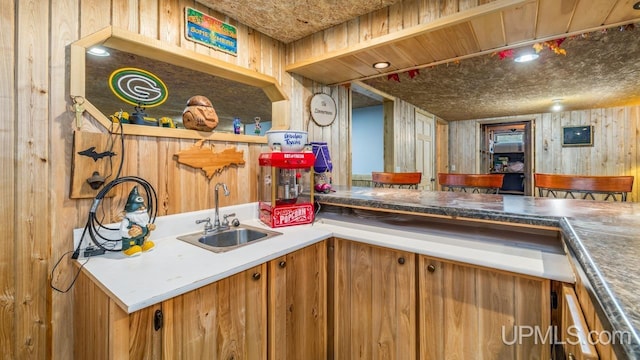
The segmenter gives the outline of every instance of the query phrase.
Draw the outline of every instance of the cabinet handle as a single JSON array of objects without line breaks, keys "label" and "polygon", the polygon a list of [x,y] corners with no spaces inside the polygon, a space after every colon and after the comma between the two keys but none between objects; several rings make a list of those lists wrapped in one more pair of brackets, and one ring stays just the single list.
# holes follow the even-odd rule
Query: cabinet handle
[{"label": "cabinet handle", "polygon": [[427,266],[427,268],[428,272],[432,273],[435,272],[436,268],[433,264],[431,264]]},{"label": "cabinet handle", "polygon": [[569,353],[568,356],[568,360],[574,360],[576,359],[574,354],[573,353]]},{"label": "cabinet handle", "polygon": [[258,272],[257,272],[253,274],[252,277],[255,280],[259,280],[261,278],[261,274]]},{"label": "cabinet handle", "polygon": [[154,330],[156,331],[160,330],[163,326],[164,319],[163,318],[163,314],[162,310],[159,310],[159,309],[154,312],[154,320],[153,318],[154,326]]},{"label": "cabinet handle", "polygon": [[278,264],[280,268],[285,268],[286,266],[286,261],[280,261]]},{"label": "cabinet handle", "polygon": [[406,261],[404,257],[400,257],[399,259],[398,257],[398,263],[401,265],[405,264]]}]

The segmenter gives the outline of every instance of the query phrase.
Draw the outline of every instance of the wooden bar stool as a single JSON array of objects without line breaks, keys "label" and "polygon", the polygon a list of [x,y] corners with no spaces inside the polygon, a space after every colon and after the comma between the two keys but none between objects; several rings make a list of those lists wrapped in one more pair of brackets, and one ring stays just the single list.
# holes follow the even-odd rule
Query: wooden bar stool
[{"label": "wooden bar stool", "polygon": [[372,181],[374,187],[400,188],[417,189],[421,181],[422,172],[372,172]]},{"label": "wooden bar stool", "polygon": [[576,199],[576,194],[581,199],[597,200],[594,194],[604,195],[604,201],[609,200],[618,201],[618,195],[621,201],[627,201],[627,193],[632,191],[634,176],[590,176],[534,173],[534,180],[540,197],[551,197],[558,198],[561,193],[564,193],[564,198],[569,198]]},{"label": "wooden bar stool", "polygon": [[504,179],[504,174],[462,174],[442,173],[438,173],[438,181],[441,186],[443,191],[481,193],[489,193],[498,194]]}]

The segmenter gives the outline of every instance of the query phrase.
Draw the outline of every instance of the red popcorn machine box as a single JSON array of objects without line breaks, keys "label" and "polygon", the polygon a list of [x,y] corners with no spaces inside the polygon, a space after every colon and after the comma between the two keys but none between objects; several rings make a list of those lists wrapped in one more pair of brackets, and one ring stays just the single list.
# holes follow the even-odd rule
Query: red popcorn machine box
[{"label": "red popcorn machine box", "polygon": [[[259,201],[259,218],[265,224],[273,228],[311,223],[314,219],[314,208],[313,169],[315,158],[312,152],[274,152],[262,153],[259,158],[260,172]],[[303,192],[309,193],[309,197],[303,199],[299,197]]]}]

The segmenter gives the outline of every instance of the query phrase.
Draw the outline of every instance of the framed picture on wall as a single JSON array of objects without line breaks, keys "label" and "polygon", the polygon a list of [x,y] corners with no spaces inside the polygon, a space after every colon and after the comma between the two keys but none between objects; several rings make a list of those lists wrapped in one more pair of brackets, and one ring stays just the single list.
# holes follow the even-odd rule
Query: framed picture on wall
[{"label": "framed picture on wall", "polygon": [[562,147],[581,146],[593,146],[593,126],[589,125],[581,126],[563,127]]}]

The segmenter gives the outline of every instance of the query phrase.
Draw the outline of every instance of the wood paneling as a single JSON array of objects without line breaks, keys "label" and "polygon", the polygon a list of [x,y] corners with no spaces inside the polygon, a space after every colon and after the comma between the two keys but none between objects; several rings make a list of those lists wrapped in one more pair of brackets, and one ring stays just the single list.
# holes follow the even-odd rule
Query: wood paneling
[{"label": "wood paneling", "polygon": [[[121,1],[76,0],[44,1],[29,0],[17,2],[4,1],[0,6],[0,48],[3,55],[0,61],[0,110],[3,120],[0,124],[0,165],[2,169],[0,192],[0,225],[6,235],[0,246],[0,357],[10,359],[71,359],[75,350],[73,331],[73,292],[64,294],[53,291],[48,286],[50,273],[55,263],[72,248],[72,229],[84,226],[93,199],[69,200],[74,115],[70,110],[68,61],[71,43],[110,25],[204,54],[210,57],[275,77],[290,92],[290,76],[283,71],[285,55],[284,45],[238,23],[239,52],[236,57],[184,40],[184,6],[208,10],[192,0],[145,0]],[[229,184],[232,196],[219,199],[222,206],[257,201],[257,157],[267,146],[260,144],[232,143],[225,140],[209,142],[218,151],[231,146],[238,147],[245,152],[246,165],[229,168],[209,181],[201,172],[176,164],[174,153],[194,145],[195,141],[139,136],[125,136],[126,156],[123,175],[142,176],[154,186],[159,196],[159,215],[213,208],[211,186],[220,180]],[[58,288],[67,288],[77,270],[66,257],[50,278]],[[103,200],[107,221],[124,206],[121,196],[130,190],[129,185],[113,190],[120,198]],[[95,122],[85,115],[85,130],[96,131]],[[336,127],[334,139],[339,154],[342,130]],[[293,106],[304,112],[306,103]],[[75,358],[91,358],[89,354]],[[346,163],[346,156],[337,159]]]},{"label": "wood paneling", "polygon": [[[162,343],[162,357],[168,359],[265,359],[267,352],[267,320],[266,307],[267,293],[266,264],[262,264],[211,284],[163,302],[162,307],[166,323],[163,328]],[[152,329],[151,322],[141,325],[140,331],[144,332]]]},{"label": "wood paneling", "polygon": [[14,72],[16,87],[9,92],[16,95],[15,122],[15,155],[14,159],[15,181],[12,187],[16,195],[14,206],[9,212],[15,212],[15,237],[14,248],[15,266],[9,273],[13,274],[16,316],[5,331],[10,332],[15,331],[15,358],[48,358],[50,349],[47,339],[49,317],[48,304],[51,295],[46,287],[52,236],[48,215],[51,211],[49,166],[53,158],[48,145],[52,141],[47,124],[42,122],[49,112],[49,95],[50,81],[48,52],[40,49],[49,49],[49,3],[35,0],[21,2],[17,8],[16,28],[19,46],[15,49],[16,59],[23,59],[15,64]]},{"label": "wood paneling", "polygon": [[[640,107],[635,106],[606,108],[577,111],[537,114],[498,118],[450,122],[449,143],[450,165],[456,165],[455,173],[487,173],[478,164],[480,145],[477,135],[481,123],[509,122],[533,120],[535,124],[534,137],[534,171],[539,173],[604,176],[635,176],[633,189],[626,201],[638,201],[640,197],[640,169],[638,165],[640,161],[640,153],[637,146],[640,141]],[[583,147],[562,147],[562,126],[594,125],[594,145]]]},{"label": "wood paneling", "polygon": [[539,327],[543,333],[550,325],[550,281],[543,279],[524,277],[509,273],[444,261],[421,255],[418,255],[418,290],[419,296],[418,311],[419,359],[549,359],[549,343],[545,344],[533,337],[516,338],[521,327]]},{"label": "wood paneling", "polygon": [[[409,0],[402,2],[402,9],[396,5],[359,17],[354,25],[358,32],[358,43],[344,46],[337,46],[323,52],[307,51],[321,48],[330,40],[325,35],[330,34],[334,27],[290,43],[286,70],[324,84],[338,84],[447,63],[462,59],[546,40],[570,36],[633,22],[638,20],[638,14],[632,9],[628,0],[601,0],[595,1],[559,0],[504,0],[488,1],[466,0],[422,0],[418,2]],[[391,63],[390,68],[379,70],[371,67],[378,56]],[[401,26],[398,18],[407,19]],[[420,48],[424,51],[414,51]]]},{"label": "wood paneling", "polygon": [[0,180],[0,226],[5,236],[0,242],[0,357],[4,359],[16,359],[17,333],[13,331],[15,323],[28,314],[16,309],[16,279],[17,263],[23,260],[16,257],[16,215],[14,211],[17,199],[17,195],[15,191],[16,183],[16,174],[15,161],[17,157],[16,146],[16,136],[18,124],[15,120],[15,85],[14,80],[15,62],[15,42],[16,30],[14,17],[16,2],[4,1],[0,3],[0,51],[3,55],[0,59],[0,118],[7,120],[0,122],[0,166],[2,173]]},{"label": "wood paneling", "polygon": [[320,242],[268,262],[268,347],[269,359],[327,359],[327,257],[326,242]]},{"label": "wood paneling", "polygon": [[415,254],[401,251],[377,247],[341,239],[335,239],[333,272],[331,282],[334,286],[331,294],[333,305],[333,346],[329,351],[332,358],[341,359],[416,359],[416,325]]},{"label": "wood paneling", "polygon": [[[73,133],[69,131],[76,117],[68,111],[67,102],[57,99],[66,99],[68,91],[66,82],[60,79],[67,79],[67,45],[77,37],[76,21],[79,9],[76,2],[62,1],[51,2],[51,28],[56,29],[50,40],[50,79],[58,79],[49,83],[49,98],[56,101],[50,100],[48,119],[55,119],[48,122],[48,129],[51,139],[57,139],[49,143],[51,158],[51,164],[58,164],[50,166],[50,188],[55,190],[49,192],[52,213],[56,214],[50,218],[50,234],[70,234],[73,228],[78,227],[77,220],[80,208],[71,205],[76,201],[69,199],[70,183],[70,177],[55,159],[70,156],[73,138]],[[64,325],[73,319],[72,311],[74,302],[72,295],[53,292],[49,306],[51,324],[56,324],[55,331],[51,331],[51,338],[50,343],[52,358],[72,359],[74,350],[73,327]],[[62,241],[54,235],[50,240],[51,251],[50,258],[53,262],[71,249],[69,241]],[[76,269],[69,261],[63,261],[55,279],[56,283],[69,284]],[[87,212],[82,212],[85,217]],[[50,331],[55,327],[50,326]]]}]

